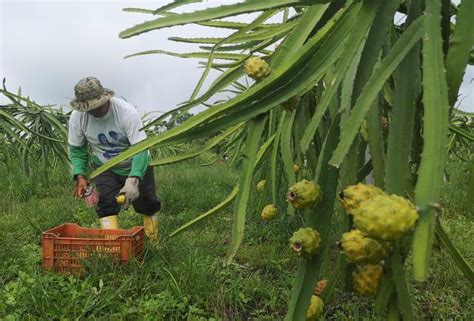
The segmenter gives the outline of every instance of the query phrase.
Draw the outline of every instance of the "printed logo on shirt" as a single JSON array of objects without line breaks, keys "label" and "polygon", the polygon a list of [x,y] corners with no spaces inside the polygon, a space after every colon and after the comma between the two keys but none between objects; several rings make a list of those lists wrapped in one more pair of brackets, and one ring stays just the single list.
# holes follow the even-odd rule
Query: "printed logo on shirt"
[{"label": "printed logo on shirt", "polygon": [[[119,136],[118,132],[113,131],[109,131],[109,137],[103,133],[99,133],[97,137],[100,145],[106,147],[104,152],[103,157],[107,159],[110,159],[118,155],[123,148],[130,145],[127,138]],[[121,146],[122,148],[116,148]]]}]

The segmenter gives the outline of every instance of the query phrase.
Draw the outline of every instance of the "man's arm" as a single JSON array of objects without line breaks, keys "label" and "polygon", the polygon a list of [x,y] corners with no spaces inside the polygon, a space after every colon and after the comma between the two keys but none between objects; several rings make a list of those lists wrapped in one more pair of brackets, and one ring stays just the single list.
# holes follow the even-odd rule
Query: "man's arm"
[{"label": "man's arm", "polygon": [[148,151],[144,151],[139,153],[132,158],[131,170],[130,171],[129,176],[132,176],[139,177],[141,180],[145,174],[147,168],[149,163],[149,156]]},{"label": "man's arm", "polygon": [[[140,130],[143,126],[141,118],[137,111],[127,119],[128,123],[126,127],[127,129],[127,135],[129,140],[132,145],[134,145],[146,139],[148,137],[144,131]],[[131,169],[129,176],[133,176],[138,177],[142,179],[147,169],[149,162],[149,154],[147,150],[139,153],[132,158],[132,162]]]},{"label": "man's arm", "polygon": [[76,179],[78,175],[87,176],[87,168],[89,161],[89,157],[87,147],[87,141],[81,127],[81,114],[75,111],[73,111],[70,116],[68,130],[68,156],[70,161],[72,165],[71,172],[73,178]]},{"label": "man's arm", "polygon": [[87,175],[87,169],[89,161],[89,157],[86,143],[82,147],[78,147],[69,145],[69,159],[72,165],[71,174],[74,179],[79,175],[86,177]]}]

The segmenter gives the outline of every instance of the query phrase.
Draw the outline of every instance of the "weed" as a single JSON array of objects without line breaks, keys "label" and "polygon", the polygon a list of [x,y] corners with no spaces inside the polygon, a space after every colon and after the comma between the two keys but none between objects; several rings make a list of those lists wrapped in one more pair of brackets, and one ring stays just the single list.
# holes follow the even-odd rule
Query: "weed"
[{"label": "weed", "polygon": [[[228,208],[171,239],[166,236],[181,225],[219,203],[231,190],[238,177],[238,171],[222,165],[202,167],[195,161],[157,168],[156,173],[159,194],[163,202],[161,239],[159,244],[146,244],[143,261],[133,261],[123,266],[111,265],[106,262],[94,262],[84,277],[41,272],[41,231],[66,222],[72,222],[84,226],[98,227],[95,211],[70,196],[72,185],[66,169],[53,175],[56,186],[46,192],[31,185],[31,181],[18,171],[0,168],[1,174],[8,182],[19,181],[17,190],[10,184],[0,184],[1,194],[7,196],[0,200],[0,245],[0,319],[11,320],[65,319],[125,320],[281,320],[285,314],[294,273],[298,260],[289,250],[288,238],[299,223],[297,217],[289,217],[283,209],[274,221],[262,222],[259,216],[260,209],[254,208],[248,218],[245,240],[235,259],[235,263],[226,268],[221,265],[230,241],[232,212]],[[443,249],[437,248],[433,257],[431,278],[425,283],[409,282],[418,319],[446,319],[469,320],[470,307],[474,305],[470,289],[457,267],[448,260],[448,255]],[[461,194],[466,164],[456,163],[449,166],[450,180],[446,183],[441,218],[453,239],[470,263],[474,257],[472,213],[467,210],[468,203]],[[324,320],[374,320],[373,301],[338,289],[326,304]],[[122,227],[127,228],[142,224],[141,217],[132,210],[120,213],[119,219]],[[337,211],[330,243],[335,243],[342,233],[343,211]],[[327,278],[332,271],[334,260],[323,267],[321,278]],[[331,247],[331,258],[338,251],[337,247]]]}]

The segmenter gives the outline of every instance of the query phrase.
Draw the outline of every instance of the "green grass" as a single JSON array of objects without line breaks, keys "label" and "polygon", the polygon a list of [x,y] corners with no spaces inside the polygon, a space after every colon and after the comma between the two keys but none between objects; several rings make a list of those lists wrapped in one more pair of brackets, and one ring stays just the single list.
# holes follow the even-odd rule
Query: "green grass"
[{"label": "green grass", "polygon": [[[71,196],[72,185],[66,169],[59,169],[50,175],[50,187],[43,185],[40,177],[28,178],[20,174],[15,164],[4,164],[0,168],[0,195],[0,245],[0,320],[72,320],[76,319],[107,320],[281,320],[285,314],[297,260],[290,251],[286,241],[300,223],[298,217],[290,217],[280,214],[276,220],[262,223],[259,219],[260,209],[268,202],[268,196],[253,195],[256,202],[255,210],[249,213],[245,240],[235,259],[235,263],[225,268],[221,265],[231,238],[232,206],[229,207],[171,239],[167,237],[173,230],[219,203],[230,191],[239,178],[238,171],[222,165],[203,167],[196,162],[188,162],[156,169],[158,191],[163,203],[161,238],[158,244],[146,244],[144,262],[133,261],[129,265],[112,267],[104,262],[90,268],[85,278],[41,272],[41,231],[66,222],[73,222],[85,226],[99,227],[95,212]],[[425,283],[409,282],[415,305],[415,314],[419,320],[438,319],[469,320],[471,309],[474,305],[471,288],[458,268],[452,264],[445,250],[437,248],[434,253],[430,280]],[[473,235],[474,231],[473,214],[466,193],[468,165],[453,161],[449,168],[450,178],[443,193],[441,218],[457,246],[471,264],[474,260]],[[339,286],[330,301],[326,303],[325,320],[374,320],[373,300],[346,293]],[[120,214],[120,225],[125,228],[141,224],[141,217],[130,210]],[[342,231],[336,223],[331,233],[334,243]],[[331,265],[325,265],[321,278],[327,278],[331,270]],[[341,222],[344,214],[339,210],[335,222]]]}]

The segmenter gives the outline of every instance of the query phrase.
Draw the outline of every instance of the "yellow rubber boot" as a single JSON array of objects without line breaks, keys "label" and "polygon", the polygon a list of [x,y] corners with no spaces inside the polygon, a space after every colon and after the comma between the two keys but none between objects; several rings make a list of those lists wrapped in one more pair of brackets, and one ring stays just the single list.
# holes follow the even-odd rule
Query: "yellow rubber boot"
[{"label": "yellow rubber boot", "polygon": [[159,227],[159,223],[158,214],[155,214],[151,216],[145,215],[143,215],[143,224],[145,233],[150,240],[154,240],[158,237]]},{"label": "yellow rubber boot", "polygon": [[100,224],[102,229],[119,229],[117,215],[113,215],[109,216],[100,218]]}]

